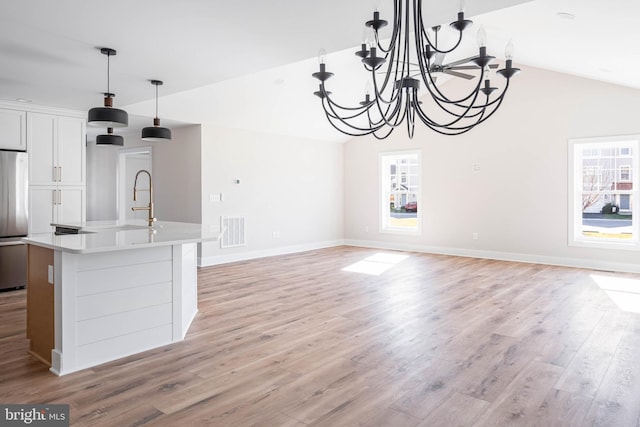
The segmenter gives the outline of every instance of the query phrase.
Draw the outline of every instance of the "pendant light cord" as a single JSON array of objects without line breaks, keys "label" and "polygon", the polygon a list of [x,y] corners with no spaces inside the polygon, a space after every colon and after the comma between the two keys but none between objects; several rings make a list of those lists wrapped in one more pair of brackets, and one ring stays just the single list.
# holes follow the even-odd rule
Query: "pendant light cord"
[{"label": "pendant light cord", "polygon": [[110,57],[111,55],[109,51],[107,54],[107,58],[108,63],[107,68],[107,97],[111,97],[110,92]]},{"label": "pendant light cord", "polygon": [[158,118],[158,87],[159,85],[157,84],[155,85],[156,89],[156,116],[154,117]]}]

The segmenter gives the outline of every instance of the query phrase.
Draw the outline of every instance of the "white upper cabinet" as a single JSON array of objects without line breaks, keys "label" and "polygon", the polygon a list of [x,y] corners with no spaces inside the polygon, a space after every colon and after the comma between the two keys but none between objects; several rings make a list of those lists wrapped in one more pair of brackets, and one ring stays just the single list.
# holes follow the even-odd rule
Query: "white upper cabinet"
[{"label": "white upper cabinet", "polygon": [[30,185],[55,185],[59,186],[74,185],[84,185],[85,179],[85,121],[81,118],[29,112],[27,116],[27,130],[30,159]]},{"label": "white upper cabinet", "polygon": [[86,162],[85,159],[86,141],[85,130],[85,120],[80,118],[74,117],[60,116],[58,119],[58,128],[57,161],[59,169],[59,183],[66,185],[84,185],[85,181],[85,174],[84,170]]},{"label": "white upper cabinet", "polygon": [[5,149],[25,151],[27,150],[26,124],[26,112],[15,110],[2,108],[0,111],[0,149]]}]

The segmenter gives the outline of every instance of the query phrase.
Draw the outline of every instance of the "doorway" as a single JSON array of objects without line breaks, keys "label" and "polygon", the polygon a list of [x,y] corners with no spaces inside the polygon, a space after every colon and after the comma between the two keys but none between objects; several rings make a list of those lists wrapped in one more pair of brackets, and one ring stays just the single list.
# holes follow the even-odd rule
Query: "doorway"
[{"label": "doorway", "polygon": [[137,148],[123,149],[119,151],[118,162],[118,189],[117,193],[118,207],[118,220],[122,222],[135,219],[146,219],[148,214],[147,211],[132,211],[132,206],[147,206],[149,203],[150,192],[145,190],[150,188],[149,177],[145,174],[141,174],[138,179],[137,186],[138,190],[138,197],[136,202],[133,201],[133,190],[136,173],[140,170],[146,170],[153,175],[152,166],[152,147],[141,147]]}]

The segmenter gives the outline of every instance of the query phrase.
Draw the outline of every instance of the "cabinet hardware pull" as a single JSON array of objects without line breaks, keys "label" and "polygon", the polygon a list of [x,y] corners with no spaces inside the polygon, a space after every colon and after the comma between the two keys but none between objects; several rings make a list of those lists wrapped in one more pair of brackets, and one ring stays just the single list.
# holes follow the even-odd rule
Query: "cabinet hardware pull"
[{"label": "cabinet hardware pull", "polygon": [[58,182],[62,182],[62,168],[60,165],[58,168]]},{"label": "cabinet hardware pull", "polygon": [[56,205],[57,204],[56,191],[57,190],[52,190],[52,201],[53,205]]},{"label": "cabinet hardware pull", "polygon": [[58,192],[58,204],[61,205],[62,203],[61,194],[61,190],[57,190]]},{"label": "cabinet hardware pull", "polygon": [[53,166],[53,175],[52,180],[55,182],[57,179],[57,167],[55,166]]}]

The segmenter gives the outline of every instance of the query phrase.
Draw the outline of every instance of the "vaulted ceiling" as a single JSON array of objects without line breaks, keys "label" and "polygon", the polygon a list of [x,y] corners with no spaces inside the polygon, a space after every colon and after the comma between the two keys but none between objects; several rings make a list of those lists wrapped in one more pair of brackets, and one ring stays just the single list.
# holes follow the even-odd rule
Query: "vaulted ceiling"
[{"label": "vaulted ceiling", "polygon": [[[23,0],[4,2],[0,19],[0,100],[28,99],[37,104],[84,110],[101,104],[106,85],[106,59],[96,48],[107,46],[118,50],[117,56],[111,59],[111,90],[116,93],[115,105],[135,115],[153,117],[155,91],[148,79],[165,80],[160,89],[160,115],[165,125],[172,120],[191,123],[203,122],[280,133],[313,135],[317,139],[340,140],[339,136],[323,121],[317,99],[310,94],[317,85],[310,75],[317,67],[315,57],[320,46],[328,51],[338,87],[354,88],[351,80],[338,78],[341,69],[354,61],[352,48],[360,44],[364,20],[370,19],[372,0],[326,0],[321,2],[293,0],[231,2],[218,0],[148,1],[112,0],[105,2],[90,0]],[[640,3],[632,0],[467,0],[466,15],[487,29],[491,54],[501,57],[505,42],[512,38],[516,46],[516,62],[619,84],[639,89],[640,29],[632,20],[640,14]],[[458,1],[425,0],[426,20],[429,25],[445,24],[455,19]],[[380,0],[382,16],[391,16],[391,0]],[[473,56],[475,44],[469,42],[460,55]],[[472,30],[468,36],[472,42],[475,37]]]}]

